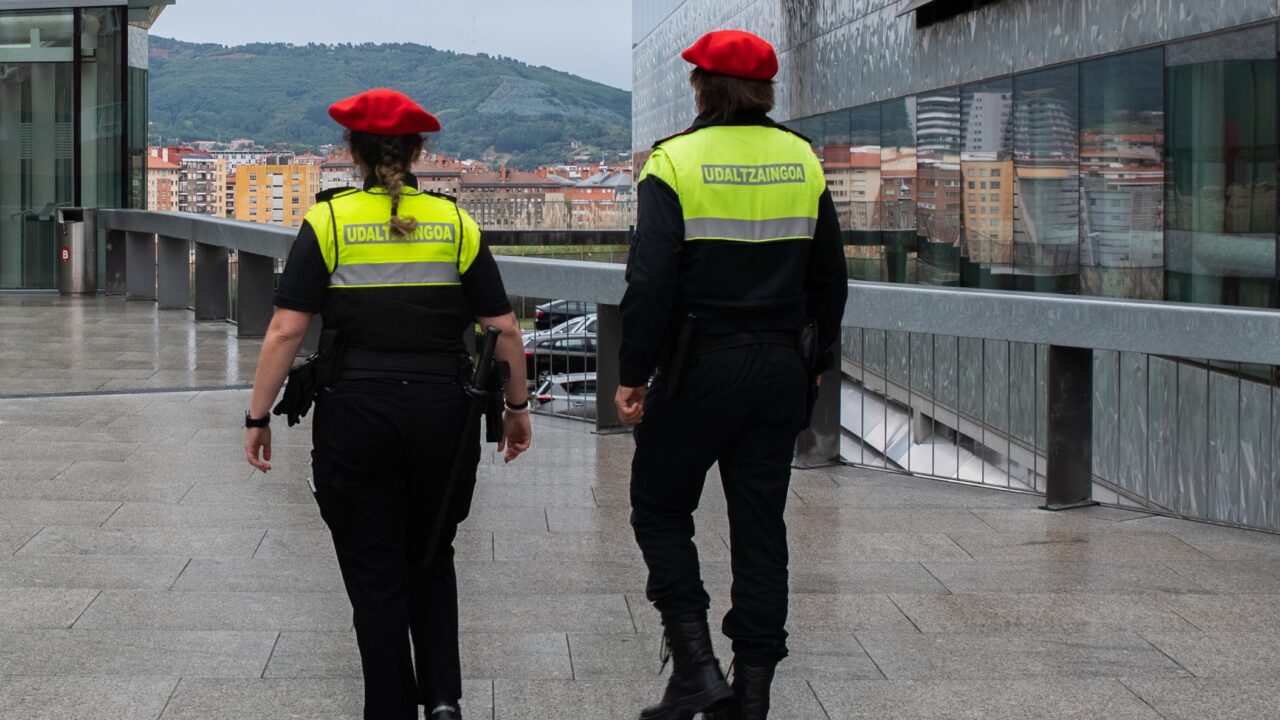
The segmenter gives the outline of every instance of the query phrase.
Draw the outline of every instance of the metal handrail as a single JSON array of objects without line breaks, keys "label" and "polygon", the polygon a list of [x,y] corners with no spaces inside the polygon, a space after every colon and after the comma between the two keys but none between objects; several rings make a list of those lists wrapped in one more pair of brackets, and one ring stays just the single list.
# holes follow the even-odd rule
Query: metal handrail
[{"label": "metal handrail", "polygon": [[[1280,312],[1272,310],[1050,294],[866,282],[851,282],[843,322],[848,327],[998,340],[1254,364],[1280,364]],[[101,210],[98,221],[108,230],[150,234],[284,260],[297,233],[284,228],[186,214],[125,210]],[[616,306],[625,290],[625,268],[618,264],[503,256],[496,257],[510,295],[554,298],[570,291],[575,299]]]}]

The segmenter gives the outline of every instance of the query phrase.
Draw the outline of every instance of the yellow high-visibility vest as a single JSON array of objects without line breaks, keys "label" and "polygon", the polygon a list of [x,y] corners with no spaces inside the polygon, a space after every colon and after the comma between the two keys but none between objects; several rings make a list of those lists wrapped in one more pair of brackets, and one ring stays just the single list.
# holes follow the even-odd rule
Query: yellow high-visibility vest
[{"label": "yellow high-visibility vest", "polygon": [[316,234],[330,277],[330,290],[361,288],[440,286],[460,285],[462,276],[475,260],[480,248],[480,230],[476,222],[448,198],[405,188],[397,210],[399,216],[416,218],[418,228],[406,238],[393,236],[390,225],[391,199],[384,187],[367,191],[353,190],[338,194],[328,201],[319,203],[308,212],[306,219]]},{"label": "yellow high-visibility vest", "polygon": [[826,187],[822,166],[806,140],[782,129],[763,126],[711,126],[670,138],[657,146],[642,171],[640,180],[654,176],[670,186],[682,203],[686,241],[710,240],[752,243],[813,239],[819,212],[819,199]]}]

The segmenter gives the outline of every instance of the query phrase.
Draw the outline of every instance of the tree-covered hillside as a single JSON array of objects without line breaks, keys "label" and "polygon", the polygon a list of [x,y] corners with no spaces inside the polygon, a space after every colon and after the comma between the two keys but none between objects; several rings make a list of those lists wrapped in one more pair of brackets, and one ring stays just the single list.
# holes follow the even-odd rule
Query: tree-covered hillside
[{"label": "tree-covered hillside", "polygon": [[507,58],[447,52],[416,44],[309,45],[257,44],[238,47],[187,43],[154,36],[151,40],[150,111],[152,137],[170,141],[253,139],[264,145],[315,146],[339,141],[341,130],[327,115],[327,107],[334,101],[374,87],[392,87],[411,95],[441,119],[444,130],[430,139],[432,149],[475,159],[491,153],[519,168],[563,161],[577,152],[571,149],[575,141],[598,160],[630,149],[630,93],[545,67],[535,67]]}]

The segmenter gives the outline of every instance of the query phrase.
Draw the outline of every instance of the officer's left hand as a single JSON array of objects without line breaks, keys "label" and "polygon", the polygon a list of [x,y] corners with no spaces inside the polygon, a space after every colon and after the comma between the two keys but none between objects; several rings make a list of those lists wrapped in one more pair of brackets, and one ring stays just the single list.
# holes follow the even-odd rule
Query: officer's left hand
[{"label": "officer's left hand", "polygon": [[504,452],[504,463],[510,463],[530,447],[532,434],[529,413],[514,413],[508,412],[503,415],[504,432],[502,440],[498,443],[498,452]]},{"label": "officer's left hand", "polygon": [[635,425],[642,422],[644,413],[644,401],[647,391],[646,387],[631,388],[620,386],[615,397],[615,403],[620,419],[624,424]]},{"label": "officer's left hand", "polygon": [[246,457],[250,465],[261,472],[265,473],[271,470],[269,462],[271,458],[271,431],[269,426],[264,428],[246,428],[245,443]]}]

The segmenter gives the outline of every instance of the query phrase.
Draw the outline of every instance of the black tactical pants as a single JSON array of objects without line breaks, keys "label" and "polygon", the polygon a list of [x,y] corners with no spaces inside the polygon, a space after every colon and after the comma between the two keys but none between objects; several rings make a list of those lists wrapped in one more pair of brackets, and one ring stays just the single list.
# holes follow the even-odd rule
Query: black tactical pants
[{"label": "black tactical pants", "polygon": [[773,664],[786,656],[787,578],[788,554],[784,513],[796,436],[804,425],[806,376],[797,349],[783,345],[759,344],[699,354],[678,396],[668,399],[662,377],[657,378],[646,399],[644,420],[637,429],[631,482],[632,524],[649,571],[647,597],[664,616],[708,610],[710,600],[701,582],[692,515],[700,501],[707,471],[718,461],[727,503],[732,549],[732,608],[723,621],[723,632],[733,640],[735,657],[751,665]]},{"label": "black tactical pants", "polygon": [[[458,525],[469,512],[479,454],[478,428],[462,438],[466,398],[457,379],[441,377],[438,382],[403,383],[395,380],[340,380],[335,388],[323,391],[318,399],[314,429],[313,470],[316,496],[323,518],[331,530],[344,581],[351,603],[364,676],[366,720],[417,720],[419,706],[440,697],[461,698],[457,596],[452,543]],[[465,441],[475,449],[455,490],[448,520],[429,568],[421,564],[458,443]]]}]

